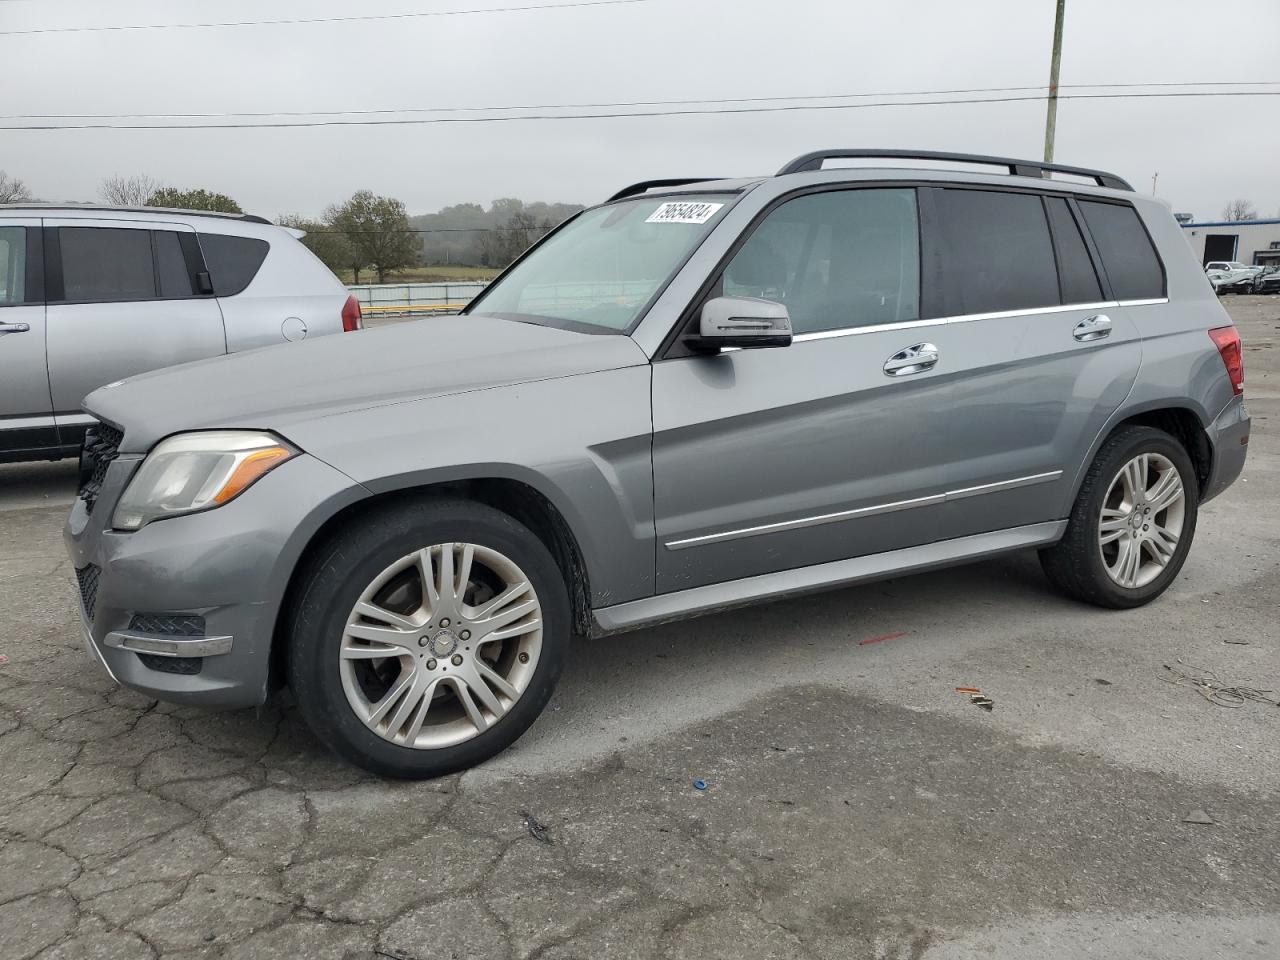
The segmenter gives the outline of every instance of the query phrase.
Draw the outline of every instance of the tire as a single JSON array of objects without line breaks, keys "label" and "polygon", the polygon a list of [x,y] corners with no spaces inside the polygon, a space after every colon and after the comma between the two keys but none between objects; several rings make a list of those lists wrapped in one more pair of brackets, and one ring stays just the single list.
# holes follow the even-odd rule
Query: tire
[{"label": "tire", "polygon": [[[1184,447],[1169,433],[1143,425],[1122,428],[1104,442],[1085,476],[1072,509],[1065,534],[1058,543],[1039,552],[1042,567],[1049,580],[1066,595],[1094,605],[1114,609],[1134,608],[1150,602],[1163,593],[1178,575],[1193,541],[1198,509],[1199,487],[1196,472]],[[1181,501],[1156,510],[1172,494],[1156,485],[1173,481],[1165,475],[1169,466],[1175,471],[1182,490]],[[1142,472],[1145,491],[1126,505],[1129,490],[1139,486],[1132,478]],[[1177,520],[1176,547],[1160,531],[1172,531]],[[1121,473],[1134,463],[1147,463],[1146,468],[1136,467],[1128,479]],[[1133,517],[1135,503],[1151,513]],[[1107,531],[1101,528],[1105,508]],[[1126,550],[1137,550],[1136,559]]]},{"label": "tire", "polygon": [[[544,709],[562,670],[573,621],[564,577],[545,545],[525,527],[499,510],[463,499],[401,503],[354,518],[322,547],[301,571],[303,588],[297,592],[288,621],[288,681],[305,720],[319,738],[343,758],[379,776],[403,779],[426,779],[469,767],[496,755],[520,737]],[[388,703],[398,684],[404,692]],[[458,591],[464,567],[470,572]],[[453,582],[453,600],[445,590]]]}]

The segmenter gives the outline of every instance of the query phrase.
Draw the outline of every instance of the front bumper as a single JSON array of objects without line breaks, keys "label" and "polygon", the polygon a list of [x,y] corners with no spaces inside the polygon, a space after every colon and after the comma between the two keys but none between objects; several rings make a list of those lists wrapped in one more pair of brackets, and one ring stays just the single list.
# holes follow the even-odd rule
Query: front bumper
[{"label": "front bumper", "polygon": [[1211,473],[1203,493],[1202,502],[1206,502],[1221,493],[1240,476],[1247,456],[1251,422],[1242,396],[1235,396],[1209,426],[1207,431],[1213,450]]},{"label": "front bumper", "polygon": [[79,580],[84,640],[93,655],[118,682],[159,700],[222,709],[262,704],[269,691],[270,654],[277,616],[293,570],[307,542],[326,519],[365,492],[355,481],[319,460],[303,454],[273,470],[240,497],[214,510],[152,522],[134,533],[110,530],[110,519],[116,503],[142,458],[123,456],[112,462],[92,513],[77,499],[64,529],[64,540]]}]

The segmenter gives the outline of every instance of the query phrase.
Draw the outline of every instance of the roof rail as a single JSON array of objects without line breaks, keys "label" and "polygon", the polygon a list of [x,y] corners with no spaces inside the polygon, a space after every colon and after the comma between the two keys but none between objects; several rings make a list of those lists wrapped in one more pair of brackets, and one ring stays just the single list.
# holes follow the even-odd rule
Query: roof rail
[{"label": "roof rail", "polygon": [[10,201],[0,205],[0,207],[45,210],[49,211],[58,210],[89,212],[114,212],[160,214],[178,214],[235,220],[244,222],[270,225],[271,221],[261,216],[252,214],[165,207],[114,205],[91,202],[69,201],[60,202],[50,201]]},{"label": "roof rail", "polygon": [[643,193],[649,189],[657,187],[676,187],[718,179],[713,177],[699,177],[693,178],[658,179],[637,182],[626,187],[616,193],[608,199],[607,203]]},{"label": "roof rail", "polygon": [[820,150],[805,154],[789,162],[778,171],[777,176],[807,171],[820,170],[824,161],[830,159],[886,158],[939,161],[954,161],[1007,167],[1010,174],[1016,176],[1041,177],[1050,172],[1067,173],[1091,179],[1098,185],[1133,192],[1133,187],[1121,177],[1104,171],[1043,162],[983,155],[917,150],[878,149],[858,149]]}]

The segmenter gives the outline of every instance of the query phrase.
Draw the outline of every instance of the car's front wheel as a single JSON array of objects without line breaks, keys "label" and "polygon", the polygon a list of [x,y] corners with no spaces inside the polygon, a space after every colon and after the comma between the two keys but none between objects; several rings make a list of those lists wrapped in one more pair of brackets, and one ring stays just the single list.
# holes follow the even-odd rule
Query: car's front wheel
[{"label": "car's front wheel", "polygon": [[1145,604],[1163,593],[1180,571],[1192,543],[1197,518],[1198,482],[1188,453],[1173,436],[1148,426],[1124,427],[1104,442],[1082,483],[1062,541],[1040,552],[1042,567],[1051,581],[1068,595],[1107,608],[1129,608]]},{"label": "car's front wheel", "polygon": [[353,763],[386,777],[425,778],[472,766],[505,749],[527,729],[545,706],[561,670],[571,627],[567,590],[553,557],[537,537],[507,514],[466,500],[404,504],[366,516],[348,525],[307,566],[290,621],[289,682],[305,719],[323,741]]}]

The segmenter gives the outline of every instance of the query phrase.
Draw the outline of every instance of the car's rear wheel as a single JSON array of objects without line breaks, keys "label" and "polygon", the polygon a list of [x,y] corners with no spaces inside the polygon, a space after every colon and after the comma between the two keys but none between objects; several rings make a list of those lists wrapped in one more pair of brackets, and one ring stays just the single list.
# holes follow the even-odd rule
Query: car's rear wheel
[{"label": "car's rear wheel", "polygon": [[1182,445],[1168,433],[1149,427],[1135,426],[1121,429],[1104,443],[1086,474],[1061,541],[1040,553],[1043,570],[1052,582],[1069,596],[1108,608],[1128,608],[1145,604],[1164,592],[1180,571],[1192,543],[1197,516],[1198,484],[1191,460]]},{"label": "car's rear wheel", "polygon": [[303,573],[311,579],[299,593],[291,619],[289,681],[305,719],[323,741],[352,762],[381,775],[405,778],[431,777],[476,764],[503,750],[525,731],[545,706],[561,670],[571,627],[567,591],[555,561],[539,539],[511,517],[486,506],[461,500],[406,504],[367,516],[345,528]]}]

